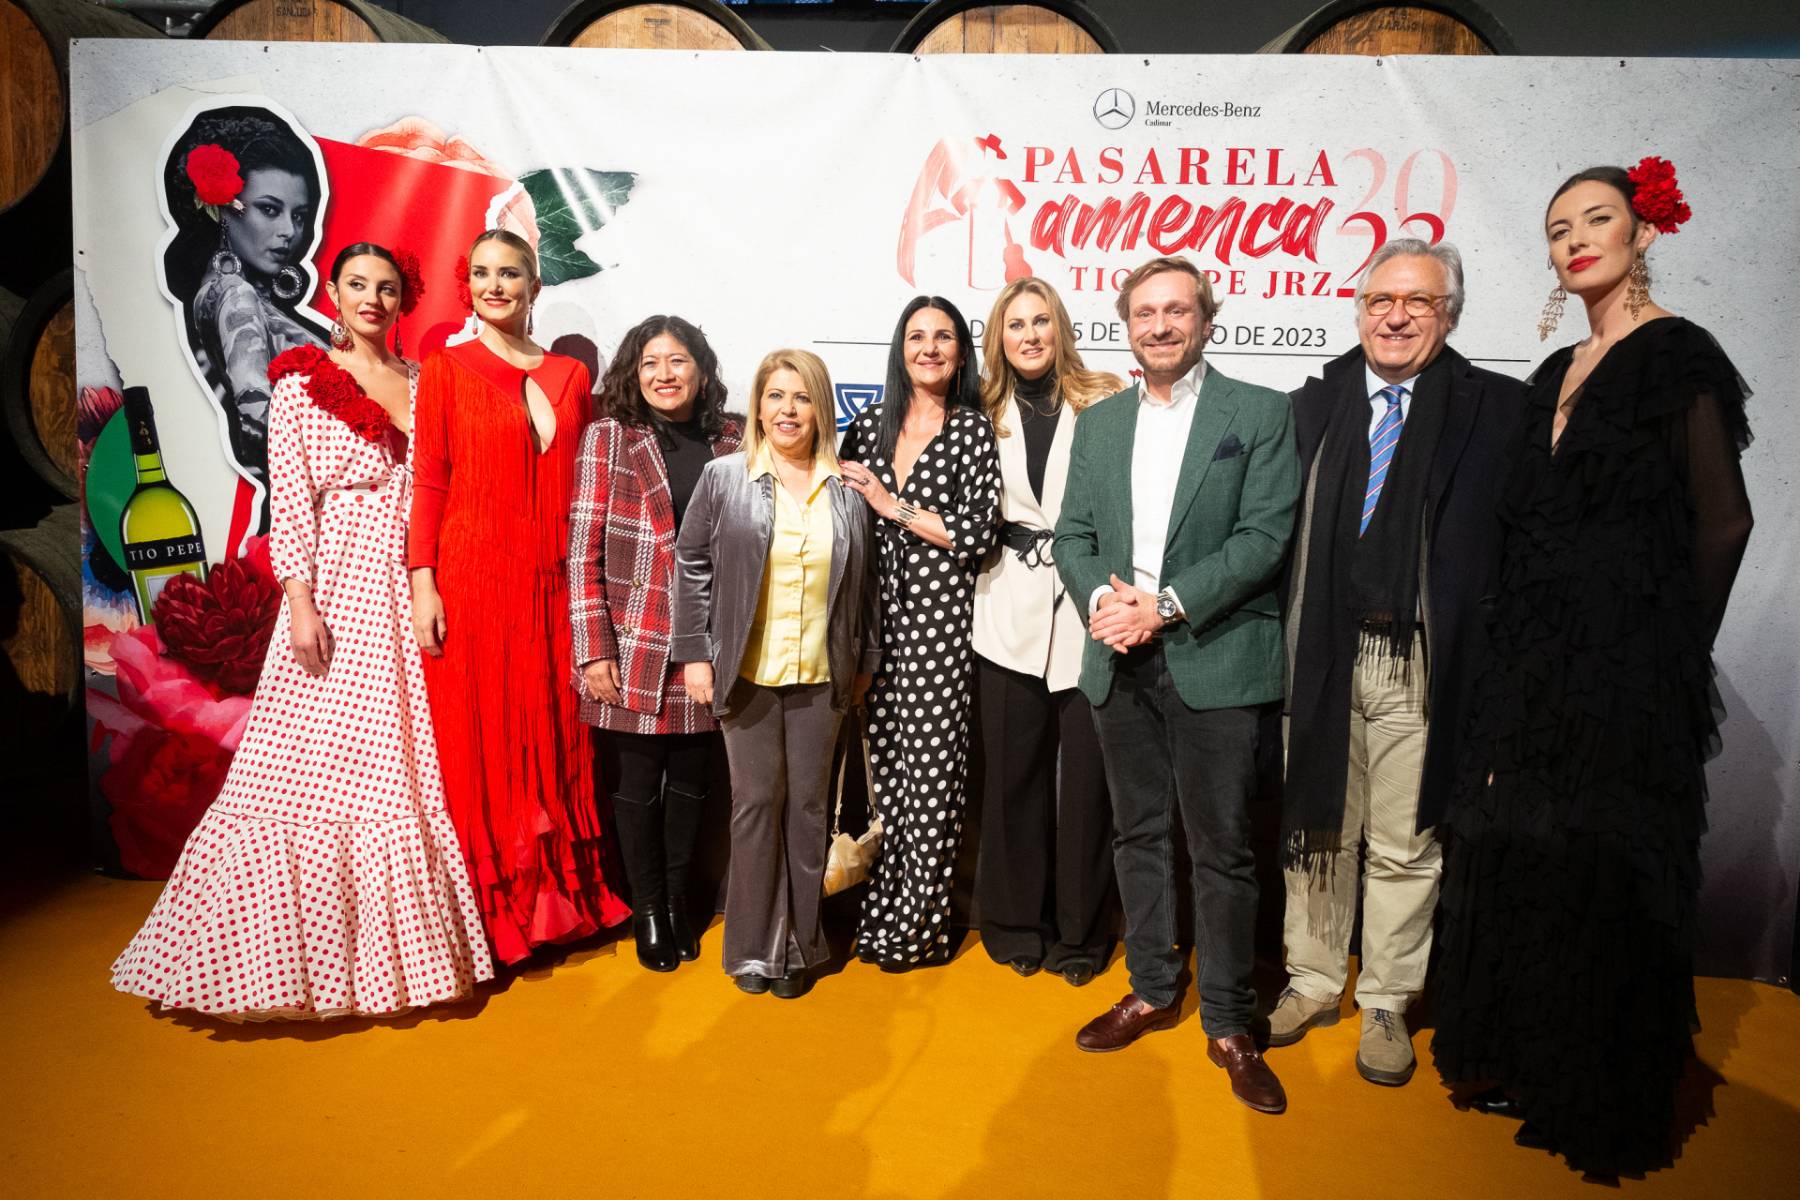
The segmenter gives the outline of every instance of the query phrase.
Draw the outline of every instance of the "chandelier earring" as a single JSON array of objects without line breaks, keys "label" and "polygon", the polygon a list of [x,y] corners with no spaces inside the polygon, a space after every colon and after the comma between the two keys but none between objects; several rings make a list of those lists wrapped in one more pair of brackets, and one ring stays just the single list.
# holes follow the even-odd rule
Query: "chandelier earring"
[{"label": "chandelier earring", "polygon": [[341,351],[349,350],[352,340],[348,330],[342,323],[340,319],[334,319],[330,331],[330,342],[333,347]]},{"label": "chandelier earring", "polygon": [[1541,342],[1546,340],[1556,329],[1563,314],[1567,294],[1560,281],[1550,292],[1537,326]]},{"label": "chandelier earring", "polygon": [[533,335],[535,323],[535,306],[527,308],[527,317],[525,325],[526,332],[528,337]]},{"label": "chandelier earring", "polygon": [[397,322],[394,327],[392,341],[392,351],[395,357],[404,357],[402,345],[402,336]]},{"label": "chandelier earring", "polygon": [[1640,250],[1628,274],[1627,291],[1625,303],[1633,321],[1637,320],[1643,308],[1650,303],[1649,289],[1650,275],[1644,254]]}]

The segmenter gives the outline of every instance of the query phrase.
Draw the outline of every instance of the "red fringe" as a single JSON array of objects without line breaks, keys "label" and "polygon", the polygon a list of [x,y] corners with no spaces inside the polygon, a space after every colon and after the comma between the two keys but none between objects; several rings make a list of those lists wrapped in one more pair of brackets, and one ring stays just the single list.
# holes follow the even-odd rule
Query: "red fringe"
[{"label": "red fringe", "polygon": [[444,657],[424,660],[449,810],[463,845],[497,957],[515,963],[538,945],[577,939],[624,920],[630,911],[606,881],[608,859],[595,799],[592,745],[573,691],[565,561],[569,507],[577,448],[589,403],[587,371],[549,362],[533,376],[559,385],[550,395],[558,419],[554,442],[541,456],[534,449],[521,395],[504,392],[461,359],[484,348],[454,347],[431,378],[448,393],[419,399],[440,414],[451,477],[437,549],[437,581],[447,612]]}]

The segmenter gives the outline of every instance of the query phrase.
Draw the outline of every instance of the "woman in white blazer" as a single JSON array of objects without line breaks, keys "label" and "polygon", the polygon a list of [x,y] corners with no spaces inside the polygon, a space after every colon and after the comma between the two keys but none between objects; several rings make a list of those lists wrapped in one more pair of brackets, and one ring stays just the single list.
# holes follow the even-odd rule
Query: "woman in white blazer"
[{"label": "woman in white blazer", "polygon": [[977,582],[973,626],[984,795],[977,901],[982,939],[989,956],[1027,977],[1044,968],[1081,987],[1108,962],[1114,933],[1111,811],[1090,706],[1076,687],[1086,631],[1081,602],[1066,595],[1051,559],[1050,543],[1061,506],[1075,423],[1084,406],[1124,388],[1121,378],[1084,367],[1066,310],[1053,288],[1037,278],[1023,278],[1007,285],[996,300],[984,331],[982,404],[996,431],[1002,475],[1000,545]]}]

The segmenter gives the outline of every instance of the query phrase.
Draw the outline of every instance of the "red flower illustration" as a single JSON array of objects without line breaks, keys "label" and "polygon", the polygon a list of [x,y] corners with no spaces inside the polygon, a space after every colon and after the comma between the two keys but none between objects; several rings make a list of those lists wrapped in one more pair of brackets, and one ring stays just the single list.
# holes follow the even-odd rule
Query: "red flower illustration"
[{"label": "red flower illustration", "polygon": [[1634,213],[1664,233],[1675,233],[1692,215],[1677,184],[1675,169],[1672,163],[1660,157],[1646,156],[1627,174],[1635,186],[1631,202]]},{"label": "red flower illustration", "polygon": [[215,684],[231,694],[248,695],[255,689],[281,602],[281,591],[266,567],[260,571],[249,559],[228,560],[212,568],[205,583],[188,574],[173,576],[158,597],[153,611],[157,628],[169,655],[188,665],[199,680]]},{"label": "red flower illustration", "polygon": [[142,626],[114,635],[109,651],[116,668],[117,698],[98,688],[89,688],[86,708],[95,722],[95,747],[110,736],[109,766],[97,782],[112,810],[109,823],[125,869],[148,878],[168,877],[189,833],[218,793],[249,716],[249,698],[222,694],[199,681],[184,665],[166,654],[155,627]]},{"label": "red flower illustration", "polygon": [[197,197],[202,204],[218,206],[228,204],[237,198],[244,186],[236,156],[218,145],[209,143],[194,147],[187,155],[184,164],[186,174],[195,187]]}]

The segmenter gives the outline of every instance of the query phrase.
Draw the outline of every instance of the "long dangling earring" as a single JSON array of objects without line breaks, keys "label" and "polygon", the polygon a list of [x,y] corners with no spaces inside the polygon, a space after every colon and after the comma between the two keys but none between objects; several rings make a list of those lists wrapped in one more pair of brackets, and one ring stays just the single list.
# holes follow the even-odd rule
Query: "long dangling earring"
[{"label": "long dangling earring", "polygon": [[346,327],[338,320],[334,319],[330,331],[330,341],[332,346],[341,351],[348,350],[353,342]]},{"label": "long dangling earring", "polygon": [[1560,282],[1552,290],[1542,311],[1538,325],[1540,341],[1546,340],[1551,333],[1555,331],[1562,316],[1567,295]]},{"label": "long dangling earring", "polygon": [[399,325],[396,321],[393,332],[392,347],[392,352],[397,357],[404,357],[402,346],[402,337]]},{"label": "long dangling earring", "polygon": [[535,316],[535,307],[533,306],[527,309],[526,331],[528,336],[532,336],[534,332]]},{"label": "long dangling earring", "polygon": [[304,293],[305,279],[299,270],[292,266],[282,267],[271,285],[276,298],[288,303],[296,300]]},{"label": "long dangling earring", "polygon": [[241,273],[241,263],[230,247],[225,229],[221,220],[219,248],[210,261],[211,269],[217,274],[228,275]]},{"label": "long dangling earring", "polygon": [[1644,254],[1640,250],[1629,273],[1626,299],[1625,303],[1633,321],[1637,320],[1642,309],[1650,303],[1649,291],[1650,277]]}]

